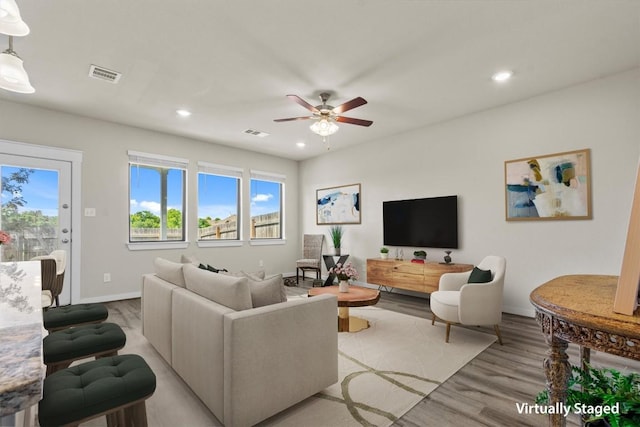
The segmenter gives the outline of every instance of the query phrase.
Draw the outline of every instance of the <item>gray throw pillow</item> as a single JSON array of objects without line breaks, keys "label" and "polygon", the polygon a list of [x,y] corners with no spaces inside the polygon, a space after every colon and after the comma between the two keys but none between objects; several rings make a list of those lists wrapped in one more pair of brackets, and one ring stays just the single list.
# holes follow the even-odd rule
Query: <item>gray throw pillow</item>
[{"label": "gray throw pillow", "polygon": [[252,304],[254,308],[278,303],[287,301],[286,294],[284,291],[284,286],[282,274],[277,274],[261,281],[258,276],[253,275],[253,277],[249,276],[248,281],[251,293]]}]

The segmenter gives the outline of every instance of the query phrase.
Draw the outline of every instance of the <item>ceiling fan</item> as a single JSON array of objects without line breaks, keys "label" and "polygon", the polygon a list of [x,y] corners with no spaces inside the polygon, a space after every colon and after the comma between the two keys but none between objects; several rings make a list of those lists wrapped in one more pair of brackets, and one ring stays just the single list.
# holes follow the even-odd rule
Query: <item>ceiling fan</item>
[{"label": "ceiling fan", "polygon": [[325,137],[337,132],[338,128],[335,122],[345,123],[368,127],[373,123],[372,121],[342,116],[342,113],[363,105],[368,102],[362,97],[355,98],[336,107],[326,104],[332,94],[324,92],[319,95],[322,104],[317,106],[312,105],[296,95],[287,95],[287,97],[312,112],[314,114],[309,116],[279,119],[273,120],[276,122],[281,122],[312,119],[317,121],[309,127],[313,132],[321,136]]}]

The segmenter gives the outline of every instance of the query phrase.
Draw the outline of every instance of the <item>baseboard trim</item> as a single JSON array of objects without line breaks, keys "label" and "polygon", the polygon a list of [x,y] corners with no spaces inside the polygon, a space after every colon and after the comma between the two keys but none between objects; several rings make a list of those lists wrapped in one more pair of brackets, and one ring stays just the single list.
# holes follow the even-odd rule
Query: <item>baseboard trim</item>
[{"label": "baseboard trim", "polygon": [[122,294],[108,295],[96,297],[86,298],[81,298],[80,303],[98,303],[114,301],[131,299],[140,298],[141,296],[141,291],[136,291],[138,292],[134,292]]},{"label": "baseboard trim", "polygon": [[506,313],[523,316],[526,317],[534,318],[535,316],[535,310],[532,308],[527,308],[512,306],[503,306],[503,312]]}]

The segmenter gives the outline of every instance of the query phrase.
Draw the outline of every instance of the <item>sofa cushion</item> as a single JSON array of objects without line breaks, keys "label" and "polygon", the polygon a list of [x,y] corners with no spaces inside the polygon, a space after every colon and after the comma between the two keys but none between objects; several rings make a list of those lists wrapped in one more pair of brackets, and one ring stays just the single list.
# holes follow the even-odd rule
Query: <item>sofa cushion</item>
[{"label": "sofa cushion", "polygon": [[241,270],[242,271],[236,272],[229,272],[225,270],[224,272],[220,270],[223,274],[236,277],[246,277],[255,280],[264,280],[266,275],[265,271],[263,270],[248,273]]},{"label": "sofa cushion", "polygon": [[173,284],[185,288],[185,281],[183,273],[183,264],[174,262],[159,257],[154,260],[155,274],[162,279]]},{"label": "sofa cushion", "polygon": [[284,289],[283,279],[281,274],[280,274],[269,277],[268,279],[260,280],[258,276],[252,275],[248,275],[248,281],[250,289],[253,307],[255,308],[287,301]]},{"label": "sofa cushion", "polygon": [[213,273],[190,264],[185,264],[183,269],[186,288],[208,299],[237,311],[253,308],[249,286],[247,277],[235,277]]}]

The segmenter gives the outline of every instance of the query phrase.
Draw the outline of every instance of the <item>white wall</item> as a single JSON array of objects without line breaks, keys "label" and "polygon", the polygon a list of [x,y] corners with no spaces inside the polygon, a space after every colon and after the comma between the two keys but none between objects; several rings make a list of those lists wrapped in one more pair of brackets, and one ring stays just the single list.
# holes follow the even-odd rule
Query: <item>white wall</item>
[{"label": "white wall", "polygon": [[[96,217],[82,217],[82,252],[80,294],[83,301],[109,300],[139,294],[142,274],[153,271],[153,259],[158,255],[178,262],[182,253],[195,254],[202,260],[216,266],[236,270],[254,271],[259,269],[258,260],[264,260],[264,269],[269,273],[294,271],[294,262],[298,257],[301,245],[297,218],[298,162],[218,145],[77,116],[0,100],[0,139],[35,144],[75,149],[83,152],[82,181],[82,207],[96,208]],[[186,158],[190,160],[188,175],[188,224],[197,224],[196,177],[196,164],[197,160],[245,168],[245,196],[248,192],[249,169],[254,169],[285,174],[286,244],[274,246],[250,246],[245,243],[243,247],[199,248],[195,245],[196,233],[194,226],[188,229],[189,249],[182,250],[129,251],[126,245],[128,237],[128,161],[127,150],[131,150]],[[112,283],[103,283],[103,273],[111,273]],[[242,211],[248,218],[248,202]],[[250,233],[246,224],[245,236]]]},{"label": "white wall", "polygon": [[[487,254],[505,255],[507,259],[504,311],[531,316],[533,311],[528,298],[532,289],[557,276],[567,274],[619,274],[629,218],[632,194],[640,152],[640,70],[636,70],[536,97],[526,101],[489,110],[390,138],[330,153],[301,163],[300,174],[300,228],[302,233],[328,233],[328,227],[315,225],[315,189],[361,182],[362,224],[346,226],[344,247],[360,272],[366,272],[366,257],[377,257],[382,243],[382,201],[459,194],[459,213],[460,249],[452,253],[453,261],[476,264]],[[505,222],[504,160],[591,148],[593,219],[577,221],[543,221]],[[444,254],[442,249],[427,249],[429,261],[441,261]],[[410,258],[414,248],[404,248],[405,258]]]}]

